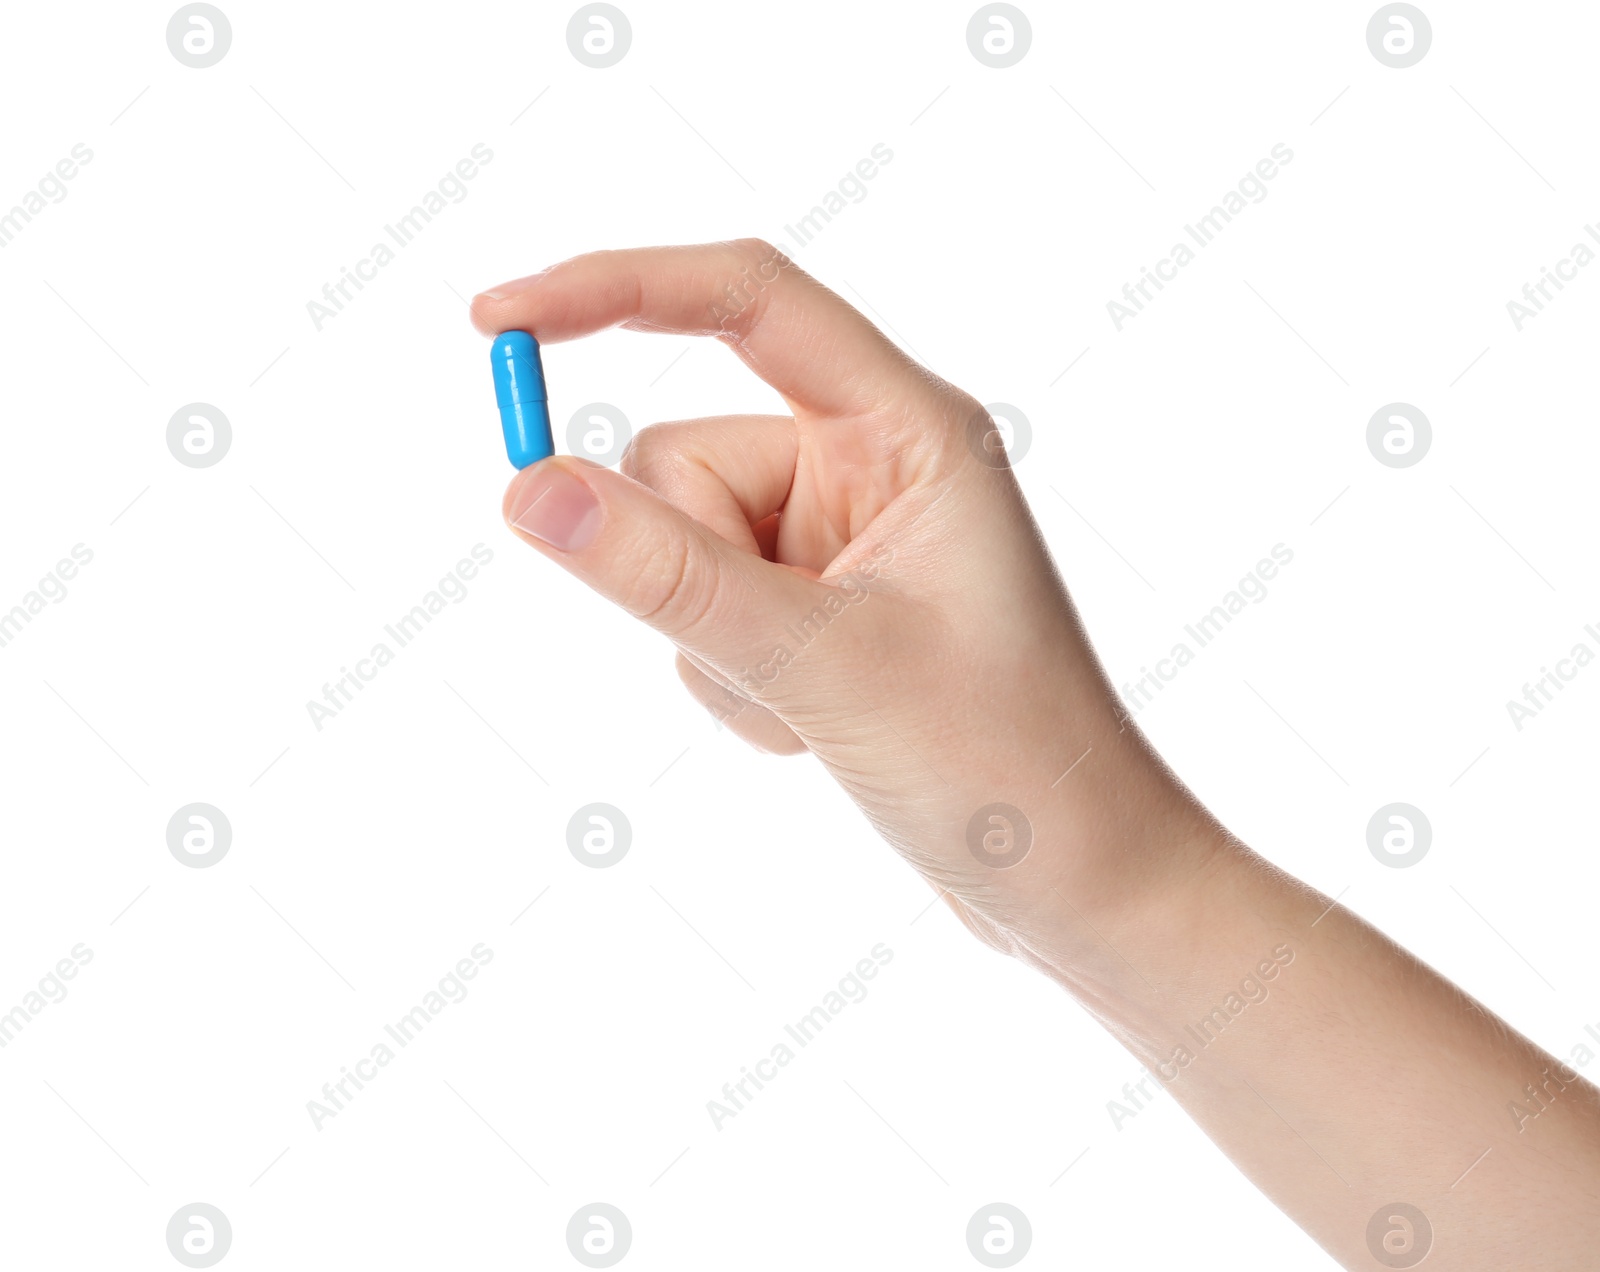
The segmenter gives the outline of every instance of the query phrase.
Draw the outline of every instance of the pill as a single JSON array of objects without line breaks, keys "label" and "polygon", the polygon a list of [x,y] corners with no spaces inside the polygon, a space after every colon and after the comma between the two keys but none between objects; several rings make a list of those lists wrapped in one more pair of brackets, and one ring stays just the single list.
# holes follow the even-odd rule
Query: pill
[{"label": "pill", "polygon": [[528,332],[508,330],[495,338],[491,352],[493,378],[507,454],[511,463],[520,470],[554,453],[546,389],[538,344]]}]

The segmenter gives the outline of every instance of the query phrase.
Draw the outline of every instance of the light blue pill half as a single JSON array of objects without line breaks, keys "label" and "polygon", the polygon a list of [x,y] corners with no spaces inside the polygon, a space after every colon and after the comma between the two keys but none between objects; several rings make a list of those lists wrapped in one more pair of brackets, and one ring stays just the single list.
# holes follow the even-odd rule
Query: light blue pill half
[{"label": "light blue pill half", "polygon": [[554,450],[547,396],[538,344],[528,332],[510,331],[495,337],[491,352],[493,377],[508,459],[519,470],[553,454]]}]

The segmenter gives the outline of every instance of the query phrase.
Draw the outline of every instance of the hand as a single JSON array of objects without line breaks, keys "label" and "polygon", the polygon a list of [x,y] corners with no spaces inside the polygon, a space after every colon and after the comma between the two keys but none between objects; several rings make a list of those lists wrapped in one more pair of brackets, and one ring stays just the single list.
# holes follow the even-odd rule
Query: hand
[{"label": "hand", "polygon": [[[525,540],[676,642],[689,689],[749,740],[772,751],[813,751],[895,846],[983,939],[1052,975],[1140,1059],[1147,1083],[1164,1085],[1255,1182],[1348,1268],[1375,1266],[1374,1230],[1403,1198],[1426,1213],[1443,1267],[1590,1267],[1600,1238],[1600,1092],[1344,908],[1264,862],[1201,810],[1120,712],[978,402],[908,360],[853,309],[762,243],[586,255],[475,299],[474,320],[488,333],[518,327],[553,342],[612,326],[717,336],[788,401],[794,418],[738,417],[660,425],[640,433],[618,473],[569,458],[548,458],[517,476],[506,496],[505,514]],[[1505,1110],[1538,1099],[1535,1131]]]},{"label": "hand", "polygon": [[[486,334],[519,328],[550,344],[612,327],[717,337],[784,397],[794,417],[734,416],[654,425],[636,436],[617,472],[559,456],[520,472],[505,495],[504,514],[519,536],[678,645],[680,674],[692,693],[743,738],[766,751],[815,753],[884,835],[983,939],[1006,951],[1046,956],[1053,963],[1083,935],[1063,931],[1063,907],[1122,908],[1196,862],[1214,828],[1126,722],[1095,658],[981,404],[908,358],[857,311],[762,241],[587,254],[476,297],[471,316]],[[1198,845],[1192,857],[1172,850],[1173,840]]]}]

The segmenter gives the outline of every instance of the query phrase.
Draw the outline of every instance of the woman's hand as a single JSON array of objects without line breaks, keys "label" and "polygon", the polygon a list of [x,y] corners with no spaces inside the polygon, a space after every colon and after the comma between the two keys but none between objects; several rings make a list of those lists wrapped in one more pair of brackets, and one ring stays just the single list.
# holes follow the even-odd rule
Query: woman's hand
[{"label": "woman's hand", "polygon": [[736,417],[660,425],[640,433],[618,473],[569,458],[549,458],[518,475],[506,496],[505,514],[524,539],[675,642],[690,691],[758,747],[815,753],[885,835],[984,940],[1050,973],[1122,1041],[1252,1179],[1348,1268],[1428,1265],[1464,1269],[1593,1267],[1600,1240],[1600,1092],[1345,909],[1278,871],[1221,830],[1164,768],[1119,710],[978,402],[910,361],[844,302],[759,241],[587,255],[477,297],[472,315],[485,332],[524,328],[546,343],[614,326],[717,336],[788,401],[794,418]]},{"label": "woman's hand", "polygon": [[616,473],[574,458],[548,458],[517,475],[505,496],[505,517],[525,540],[676,643],[687,688],[742,738],[770,752],[814,752],[883,834],[988,942],[1059,965],[1086,936],[1082,924],[1063,924],[1063,905],[1101,913],[1197,867],[1212,828],[1121,716],[981,404],[909,359],[858,312],[764,242],[592,253],[478,295],[471,312],[481,331],[525,330],[547,344],[610,328],[716,336],[786,399],[794,417],[738,416],[659,424],[637,435]]}]

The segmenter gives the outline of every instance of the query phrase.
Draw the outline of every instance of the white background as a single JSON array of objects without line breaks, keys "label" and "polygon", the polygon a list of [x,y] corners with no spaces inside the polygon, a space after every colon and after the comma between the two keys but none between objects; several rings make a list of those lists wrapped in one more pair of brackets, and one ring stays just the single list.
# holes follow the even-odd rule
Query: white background
[{"label": "white background", "polygon": [[[1599,1015],[1591,798],[1600,669],[1590,668],[1519,733],[1504,706],[1600,619],[1593,564],[1595,266],[1518,333],[1505,306],[1597,221],[1593,6],[1431,5],[1433,49],[1410,70],[1381,66],[1365,45],[1371,4],[1106,7],[1028,3],[1033,47],[1013,69],[983,67],[965,45],[972,4],[626,4],[634,43],[618,66],[590,70],[568,52],[566,5],[340,6],[225,2],[234,42],[219,65],[191,70],[168,53],[164,5],[11,6],[0,51],[0,209],[12,205],[80,141],[95,158],[0,254],[1,610],[17,603],[79,542],[94,559],[0,654],[5,790],[0,1012],[82,941],[94,959],[0,1054],[0,1170],[8,1256],[18,1268],[176,1268],[162,1233],[180,1205],[213,1203],[234,1226],[226,1267],[568,1267],[567,1218],[598,1199],[630,1216],[633,1268],[976,1268],[962,1234],[979,1205],[1006,1200],[1032,1219],[1032,1266],[1331,1267],[1196,1131],[1166,1095],[1117,1129],[1106,1109],[1138,1067],[1055,987],[975,945],[810,762],[753,755],[682,694],[667,647],[513,540],[498,519],[507,477],[484,350],[462,303],[473,292],[590,248],[761,235],[776,240],[881,141],[894,159],[796,258],[944,376],[1033,423],[1018,473],[1113,676],[1133,679],[1278,542],[1294,562],[1139,718],[1176,769],[1246,841],[1375,922],[1564,1059]],[[716,344],[612,333],[545,351],[557,431],[582,403],[609,402],[635,424],[777,404]],[[715,1130],[705,1107],[880,941],[894,961],[743,1113]],[[455,203],[320,332],[305,307],[480,141],[495,155]],[[1293,163],[1121,333],[1105,306],[1281,141]],[[494,561],[321,732],[305,706],[479,542]],[[396,1061],[319,1131],[305,1108],[480,941],[494,960]],[[1367,852],[1367,818],[1393,800],[1425,810],[1435,842],[1419,866],[1396,871]],[[1385,468],[1366,450],[1367,419],[1395,400],[1426,412],[1435,441],[1415,468]],[[588,869],[566,849],[568,817],[593,800],[624,809],[634,842],[617,867]],[[194,800],[226,812],[234,842],[219,865],[191,870],[167,851],[167,819]],[[198,400],[227,414],[234,442],[214,468],[181,466],[164,441],[172,412]]]}]

